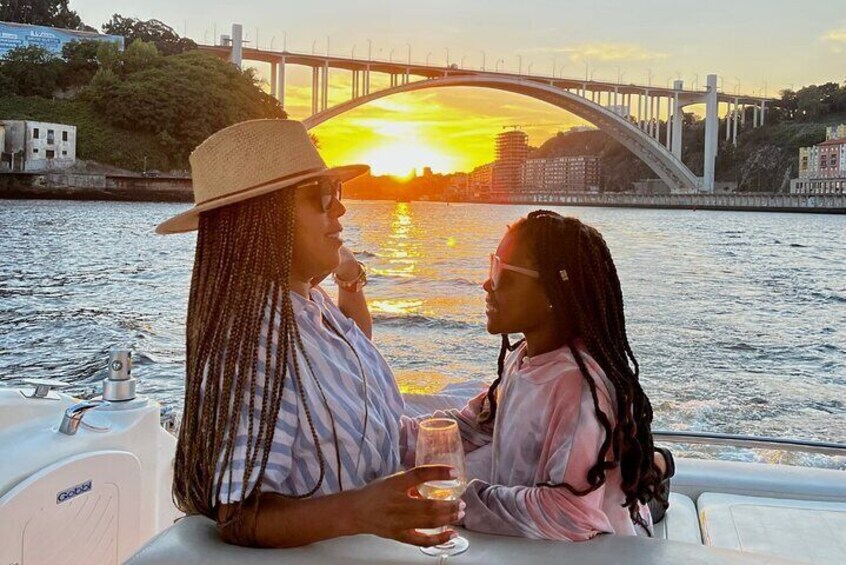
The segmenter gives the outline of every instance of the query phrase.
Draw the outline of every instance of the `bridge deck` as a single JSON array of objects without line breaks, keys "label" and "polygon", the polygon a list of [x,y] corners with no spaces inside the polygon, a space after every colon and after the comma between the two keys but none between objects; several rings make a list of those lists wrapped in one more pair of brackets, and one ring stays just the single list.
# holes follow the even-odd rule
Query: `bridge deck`
[{"label": "bridge deck", "polygon": [[[642,94],[647,91],[652,96],[673,97],[678,93],[683,101],[689,103],[694,100],[704,99],[706,91],[685,89],[680,90],[652,85],[625,84],[603,81],[587,80],[572,78],[556,78],[540,75],[532,75],[432,65],[396,61],[366,60],[343,57],[282,51],[263,50],[252,48],[244,48],[242,52],[244,60],[256,61],[268,63],[278,63],[284,58],[286,64],[306,66],[319,68],[325,66],[334,69],[342,69],[350,71],[363,71],[369,68],[371,72],[400,75],[406,74],[431,78],[447,76],[487,76],[535,81],[566,89],[585,89],[592,92],[617,92],[621,94]],[[741,104],[759,104],[763,102],[774,102],[778,99],[723,93],[718,93],[719,102],[737,102]],[[226,58],[230,57],[231,47],[223,46],[199,45],[201,50]]]}]

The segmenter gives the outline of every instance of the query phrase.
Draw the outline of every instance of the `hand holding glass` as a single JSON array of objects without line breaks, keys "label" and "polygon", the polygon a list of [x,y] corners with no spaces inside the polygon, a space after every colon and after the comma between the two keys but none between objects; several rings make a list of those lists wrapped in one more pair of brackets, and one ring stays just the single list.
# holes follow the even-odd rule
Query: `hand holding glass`
[{"label": "hand holding glass", "polygon": [[[448,465],[454,468],[457,475],[455,479],[440,481],[429,481],[418,486],[418,490],[423,497],[435,500],[458,500],[466,488],[466,478],[463,447],[457,424],[454,420],[443,418],[432,418],[421,422],[418,434],[416,456],[416,465]],[[425,553],[433,556],[456,555],[467,550],[469,543],[465,538],[458,536],[444,544],[428,548],[420,548]]]}]

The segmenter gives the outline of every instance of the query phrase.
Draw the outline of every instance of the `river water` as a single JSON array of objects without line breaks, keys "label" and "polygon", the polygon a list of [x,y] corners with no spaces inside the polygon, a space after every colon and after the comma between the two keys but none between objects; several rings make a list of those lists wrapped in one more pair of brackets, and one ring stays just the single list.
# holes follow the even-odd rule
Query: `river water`
[{"label": "river water", "polygon": [[[630,340],[640,363],[643,383],[656,411],[654,429],[709,431],[844,442],[846,432],[846,216],[589,208],[554,208],[576,216],[602,230],[611,249],[622,281]],[[84,389],[104,376],[108,349],[118,345],[132,347],[140,390],[167,404],[181,406],[184,368],[184,323],[195,236],[155,236],[155,224],[187,207],[182,204],[43,201],[0,201],[0,382],[15,383],[23,377],[58,378]],[[408,203],[350,201],[344,221],[346,242],[372,271],[367,293],[375,321],[375,341],[409,392],[434,390],[447,383],[480,386],[494,378],[499,339],[484,332],[483,282],[488,260],[508,224],[532,208],[474,204]],[[798,462],[843,467],[843,459],[816,457]]]}]

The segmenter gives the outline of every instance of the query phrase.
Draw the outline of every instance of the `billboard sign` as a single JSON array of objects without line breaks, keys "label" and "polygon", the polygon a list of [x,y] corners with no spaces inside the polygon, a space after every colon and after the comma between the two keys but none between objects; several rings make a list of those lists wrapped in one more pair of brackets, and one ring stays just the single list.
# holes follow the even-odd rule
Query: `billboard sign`
[{"label": "billboard sign", "polygon": [[41,26],[37,26],[7,22],[0,22],[0,58],[4,57],[10,51],[16,48],[35,45],[43,48],[54,55],[61,56],[62,48],[65,44],[75,41],[92,40],[114,42],[123,50],[125,39],[121,36],[109,35]]}]

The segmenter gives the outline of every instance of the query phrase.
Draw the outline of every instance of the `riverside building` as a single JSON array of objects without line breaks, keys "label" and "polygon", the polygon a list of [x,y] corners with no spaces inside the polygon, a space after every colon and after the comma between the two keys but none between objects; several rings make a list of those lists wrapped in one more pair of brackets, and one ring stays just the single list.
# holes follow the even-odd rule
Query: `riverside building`
[{"label": "riverside building", "polygon": [[43,172],[61,169],[71,166],[76,162],[76,126],[64,124],[40,122],[27,120],[0,120],[0,169],[13,172]]},{"label": "riverside building", "polygon": [[835,127],[829,127],[826,131],[827,140],[813,147],[803,147],[799,149],[799,173],[798,178],[791,181],[791,193],[798,194],[846,194],[846,123]]},{"label": "riverside building", "polygon": [[483,199],[488,197],[492,190],[494,163],[488,163],[477,167],[469,174],[467,190],[469,195],[475,198]]},{"label": "riverside building", "polygon": [[522,169],[528,155],[528,135],[519,129],[498,134],[496,138],[496,161],[494,162],[492,182],[492,192],[496,194],[509,193],[521,190],[522,184]]},{"label": "riverside building", "polygon": [[524,191],[536,193],[591,193],[599,192],[600,182],[600,158],[592,156],[567,156],[541,159],[529,159],[525,161],[522,171],[522,186]]}]

